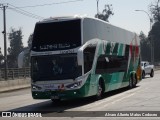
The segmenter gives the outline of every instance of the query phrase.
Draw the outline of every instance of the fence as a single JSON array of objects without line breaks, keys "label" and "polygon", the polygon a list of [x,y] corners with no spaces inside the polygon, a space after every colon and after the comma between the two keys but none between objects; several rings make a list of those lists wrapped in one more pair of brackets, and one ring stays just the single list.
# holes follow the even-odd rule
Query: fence
[{"label": "fence", "polygon": [[[7,71],[7,79],[19,79],[23,78],[30,77],[30,68],[8,68]],[[4,69],[0,69],[0,80],[6,80],[4,79],[5,75],[5,70]]]}]

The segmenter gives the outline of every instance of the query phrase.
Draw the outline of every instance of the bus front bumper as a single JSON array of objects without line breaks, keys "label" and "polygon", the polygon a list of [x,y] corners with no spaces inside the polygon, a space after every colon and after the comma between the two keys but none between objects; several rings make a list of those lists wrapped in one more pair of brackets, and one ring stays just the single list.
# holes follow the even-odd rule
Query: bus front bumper
[{"label": "bus front bumper", "polygon": [[68,90],[64,91],[66,90],[56,91],[32,91],[32,97],[35,99],[72,99],[79,98],[87,96],[87,92],[85,88],[82,87],[81,89],[72,90]]}]

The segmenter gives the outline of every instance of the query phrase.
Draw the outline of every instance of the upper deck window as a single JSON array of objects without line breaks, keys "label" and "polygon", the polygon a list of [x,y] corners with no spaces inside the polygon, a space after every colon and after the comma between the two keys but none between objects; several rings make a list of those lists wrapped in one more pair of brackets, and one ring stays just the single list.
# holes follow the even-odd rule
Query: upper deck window
[{"label": "upper deck window", "polygon": [[35,51],[46,51],[63,50],[75,48],[81,45],[81,24],[80,19],[77,19],[75,20],[61,21],[41,23],[37,23],[35,27],[33,39],[32,44],[32,50]]}]

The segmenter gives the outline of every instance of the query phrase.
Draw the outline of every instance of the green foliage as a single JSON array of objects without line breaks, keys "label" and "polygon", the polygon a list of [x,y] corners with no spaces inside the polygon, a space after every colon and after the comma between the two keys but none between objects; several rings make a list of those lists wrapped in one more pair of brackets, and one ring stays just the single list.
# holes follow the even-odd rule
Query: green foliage
[{"label": "green foliage", "polygon": [[24,63],[24,67],[29,67],[30,65],[30,53],[29,51],[26,55],[25,53]]},{"label": "green foliage", "polygon": [[160,23],[160,8],[159,3],[160,5],[160,0],[158,0],[155,4],[151,4],[150,9],[151,12],[156,23],[157,22],[159,21]]},{"label": "green foliage", "polygon": [[0,47],[0,68],[2,68],[4,57],[2,54],[1,49]]},{"label": "green foliage", "polygon": [[157,39],[160,35],[160,21],[159,21],[155,23],[154,24],[152,27],[152,29],[149,34],[149,35],[153,34],[151,35],[156,35],[157,37]]},{"label": "green foliage", "polygon": [[152,30],[150,31],[149,36],[150,40],[152,40],[154,45],[154,56],[155,62],[159,62],[160,60],[159,47],[160,49],[160,22],[159,21],[153,24],[155,25],[152,26]]},{"label": "green foliage", "polygon": [[23,51],[23,46],[22,39],[23,37],[21,28],[20,28],[17,30],[16,30],[12,28],[11,29],[11,33],[10,31],[9,36],[8,38],[10,42],[10,47],[8,49],[8,54],[9,52],[8,59],[8,67],[17,67],[18,63],[17,62],[17,58],[20,52]]},{"label": "green foliage", "polygon": [[152,27],[151,31],[149,33],[148,37],[150,41],[152,41],[151,43],[153,44],[154,48],[153,47],[154,53],[154,61],[156,62],[160,62],[160,56],[159,52],[160,44],[160,5],[159,7],[160,3],[160,0],[156,0],[156,1],[155,3],[150,5],[150,10],[153,16],[154,22],[155,22]]},{"label": "green foliage", "polygon": [[150,61],[151,59],[151,54],[150,41],[149,40],[143,32],[141,32],[139,36],[140,40],[141,48],[141,56],[143,61]]},{"label": "green foliage", "polygon": [[30,65],[30,51],[32,44],[33,34],[30,34],[29,38],[28,39],[28,46],[25,51],[24,61],[24,65],[25,67],[29,67]]},{"label": "green foliage", "polygon": [[0,60],[4,58],[3,57],[1,50],[1,46],[0,48]]},{"label": "green foliage", "polygon": [[103,11],[101,12],[103,13],[99,13],[95,15],[95,17],[105,21],[110,22],[108,20],[111,15],[114,15],[113,10],[111,8],[112,5],[107,5],[109,4],[105,5],[105,7]]},{"label": "green foliage", "polygon": [[28,39],[28,47],[31,49],[32,44],[33,34],[30,34],[30,35]]}]

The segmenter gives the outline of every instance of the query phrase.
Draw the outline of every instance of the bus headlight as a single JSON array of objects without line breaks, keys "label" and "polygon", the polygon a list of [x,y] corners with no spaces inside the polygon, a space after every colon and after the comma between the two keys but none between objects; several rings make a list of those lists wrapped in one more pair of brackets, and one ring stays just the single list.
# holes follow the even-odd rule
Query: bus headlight
[{"label": "bus headlight", "polygon": [[32,85],[32,89],[35,90],[41,90],[42,88],[38,86],[34,85]]},{"label": "bus headlight", "polygon": [[76,88],[80,86],[81,86],[82,82],[83,81],[79,81],[74,83],[73,83],[66,86],[68,88],[72,88],[70,89]]}]

